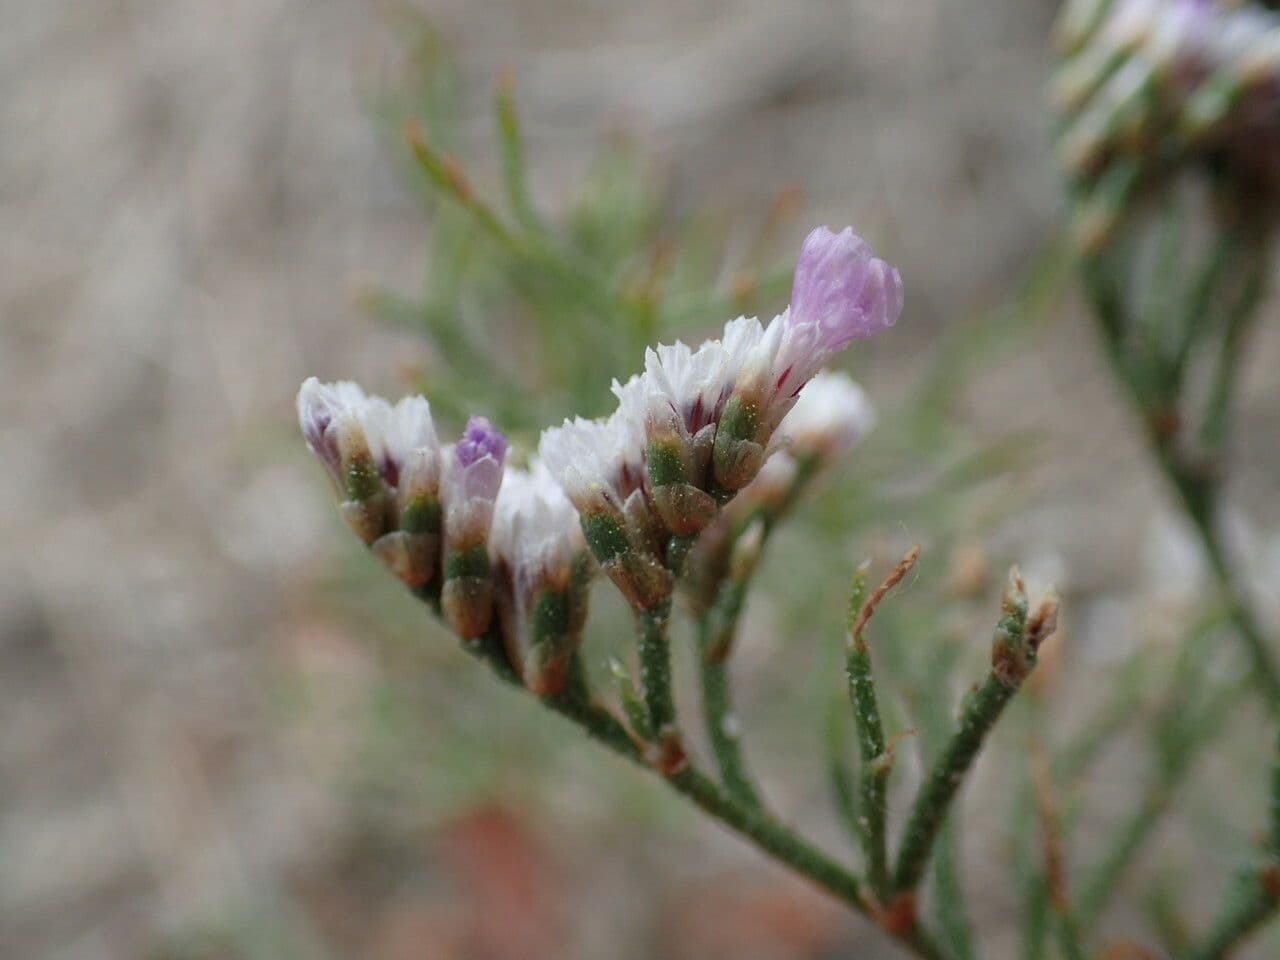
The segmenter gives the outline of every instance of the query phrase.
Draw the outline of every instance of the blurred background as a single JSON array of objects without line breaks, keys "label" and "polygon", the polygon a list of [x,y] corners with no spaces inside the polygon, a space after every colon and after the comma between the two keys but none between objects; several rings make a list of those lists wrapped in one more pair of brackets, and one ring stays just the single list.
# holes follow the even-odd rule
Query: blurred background
[{"label": "blurred background", "polygon": [[[1069,616],[1032,703],[1007,724],[965,795],[962,852],[974,921],[998,957],[1015,953],[1025,837],[1014,832],[1029,736],[1065,744],[1118,695],[1134,705],[1064,800],[1078,824],[1068,860],[1082,868],[1149,779],[1149,714],[1206,588],[1201,560],[1102,365],[1058,238],[1062,204],[1044,92],[1051,67],[1051,0],[644,3],[521,0],[419,3],[0,0],[0,316],[0,953],[12,958],[773,958],[901,955],[881,936],[477,668],[349,537],[297,432],[292,398],[303,377],[351,378],[389,396],[424,386],[451,427],[470,409],[495,415],[527,448],[541,423],[606,408],[608,378],[638,369],[644,342],[709,335],[743,309],[770,316],[785,303],[795,249],[812,224],[852,225],[904,274],[908,302],[900,325],[849,360],[881,409],[882,428],[808,504],[766,564],[734,665],[753,767],[783,814],[838,852],[847,844],[828,808],[823,733],[839,679],[840,624],[852,565],[923,541],[926,557],[876,637],[901,731],[979,675],[1004,565],[1018,559],[1034,584],[1063,589]],[[1225,877],[1263,821],[1260,715],[1246,705],[1230,720],[1233,747],[1199,757],[1103,927],[1117,937],[1209,918]],[[578,296],[477,237],[466,213],[431,192],[404,144],[407,117],[459,158],[479,195],[501,199],[504,156],[492,102],[504,70],[521,116],[532,202],[608,283]],[[1233,542],[1269,623],[1280,623],[1279,324],[1266,321],[1245,374],[1231,491]],[[602,593],[590,643],[603,651],[621,614]],[[955,645],[954,676],[918,678],[937,643]],[[920,764],[909,740],[897,776],[899,816]]]}]

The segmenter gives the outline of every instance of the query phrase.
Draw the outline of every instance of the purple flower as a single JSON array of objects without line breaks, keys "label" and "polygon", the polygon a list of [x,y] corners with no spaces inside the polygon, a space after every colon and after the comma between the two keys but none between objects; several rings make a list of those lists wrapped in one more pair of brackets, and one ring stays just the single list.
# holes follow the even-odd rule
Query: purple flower
[{"label": "purple flower", "polygon": [[474,416],[469,419],[462,437],[456,446],[456,456],[463,467],[469,467],[486,456],[491,456],[500,467],[504,460],[508,445],[505,435],[494,427],[487,417]]},{"label": "purple flower", "polygon": [[898,271],[873,255],[870,246],[847,227],[837,234],[824,226],[813,230],[805,240],[796,266],[787,328],[811,326],[817,329],[819,343],[829,351],[838,351],[854,339],[867,339],[893,325],[903,308],[903,287]]}]

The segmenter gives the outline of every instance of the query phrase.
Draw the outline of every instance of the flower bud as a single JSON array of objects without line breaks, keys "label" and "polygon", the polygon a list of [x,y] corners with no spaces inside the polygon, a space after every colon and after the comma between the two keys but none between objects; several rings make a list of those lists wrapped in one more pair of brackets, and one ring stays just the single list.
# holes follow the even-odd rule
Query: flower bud
[{"label": "flower bud", "polygon": [[492,620],[494,597],[488,543],[495,502],[502,484],[507,442],[505,437],[484,417],[472,417],[459,442],[444,452],[445,467],[442,480],[445,546],[441,608],[452,628],[463,638],[478,638],[488,629]]}]

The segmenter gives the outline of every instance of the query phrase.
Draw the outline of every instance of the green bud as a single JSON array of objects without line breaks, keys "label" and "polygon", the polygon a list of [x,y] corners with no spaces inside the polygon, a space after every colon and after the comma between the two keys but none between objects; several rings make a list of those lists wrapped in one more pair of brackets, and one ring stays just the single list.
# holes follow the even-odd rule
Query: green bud
[{"label": "green bud", "polygon": [[652,440],[647,444],[645,458],[648,475],[653,487],[657,488],[676,483],[683,483],[688,480],[678,443],[666,440]]},{"label": "green bud", "polygon": [[600,512],[591,514],[581,514],[580,523],[585,539],[593,554],[602,565],[608,563],[633,550],[632,544],[625,528],[620,519],[608,513]]},{"label": "green bud", "polygon": [[442,508],[438,499],[424,497],[409,501],[401,511],[400,522],[401,530],[413,534],[439,534],[441,527]]},{"label": "green bud", "polygon": [[446,552],[444,574],[446,580],[469,577],[488,578],[490,574],[490,562],[487,546],[479,546],[461,550],[450,550]]}]

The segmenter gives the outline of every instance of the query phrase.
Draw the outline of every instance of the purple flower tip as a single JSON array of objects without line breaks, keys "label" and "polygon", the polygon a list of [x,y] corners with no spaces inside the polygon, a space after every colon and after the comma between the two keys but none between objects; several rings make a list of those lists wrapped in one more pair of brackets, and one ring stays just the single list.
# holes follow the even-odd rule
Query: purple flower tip
[{"label": "purple flower tip", "polygon": [[815,325],[823,343],[829,349],[838,350],[854,339],[866,339],[893,325],[901,312],[903,301],[902,282],[897,270],[874,256],[869,245],[847,227],[838,234],[825,227],[817,227],[805,239],[796,267],[788,320],[788,326]]},{"label": "purple flower tip", "polygon": [[480,416],[473,416],[469,420],[461,438],[456,446],[456,456],[462,467],[468,467],[487,456],[492,457],[500,466],[503,462],[508,445],[505,435],[494,426],[487,418]]}]

